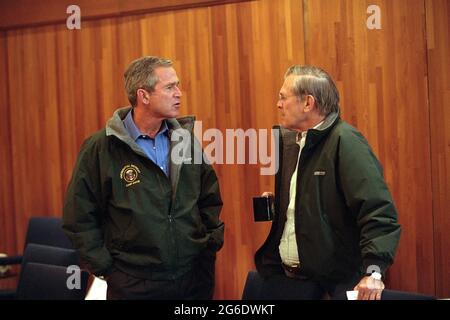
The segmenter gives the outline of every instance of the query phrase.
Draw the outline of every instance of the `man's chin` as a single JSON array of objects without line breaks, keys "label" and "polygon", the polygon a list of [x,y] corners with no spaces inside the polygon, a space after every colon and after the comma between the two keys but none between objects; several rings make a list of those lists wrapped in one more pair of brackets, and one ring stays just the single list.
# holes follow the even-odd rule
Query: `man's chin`
[{"label": "man's chin", "polygon": [[289,124],[283,119],[282,120],[281,118],[280,123],[283,128],[289,129]]},{"label": "man's chin", "polygon": [[176,111],[171,112],[168,116],[168,118],[175,118],[179,116],[180,114],[180,113],[178,110]]}]

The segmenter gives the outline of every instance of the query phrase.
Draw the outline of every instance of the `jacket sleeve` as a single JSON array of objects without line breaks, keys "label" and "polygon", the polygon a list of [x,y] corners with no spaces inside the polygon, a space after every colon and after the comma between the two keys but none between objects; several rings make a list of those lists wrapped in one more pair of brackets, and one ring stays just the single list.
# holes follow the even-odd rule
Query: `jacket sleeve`
[{"label": "jacket sleeve", "polygon": [[101,190],[102,186],[100,177],[98,157],[96,147],[89,142],[85,142],[80,152],[65,196],[63,214],[63,229],[71,240],[74,246],[80,254],[82,262],[85,264],[89,271],[98,276],[106,274],[112,265],[112,259],[110,253],[104,245],[104,238],[102,228],[102,217],[104,210]]},{"label": "jacket sleeve", "polygon": [[339,148],[339,177],[346,204],[355,218],[360,232],[360,248],[363,261],[364,272],[379,271],[383,273],[392,264],[399,241],[401,230],[400,226],[397,222],[397,211],[384,179],[381,166],[364,137],[354,129],[341,137]]},{"label": "jacket sleeve", "polygon": [[224,224],[219,218],[223,203],[221,197],[219,183],[215,172],[211,164],[203,163],[201,173],[201,191],[198,202],[198,206],[202,220],[207,229],[207,233],[210,235],[208,243],[208,249],[215,253],[217,251],[221,249],[224,239]]}]

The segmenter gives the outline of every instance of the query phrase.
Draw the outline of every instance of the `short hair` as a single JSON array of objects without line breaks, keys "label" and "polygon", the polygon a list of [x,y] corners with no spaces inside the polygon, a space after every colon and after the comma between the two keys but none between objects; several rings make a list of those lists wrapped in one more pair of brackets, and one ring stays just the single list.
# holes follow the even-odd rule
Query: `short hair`
[{"label": "short hair", "polygon": [[145,56],[131,62],[127,68],[124,74],[125,82],[125,88],[129,101],[134,108],[137,104],[137,90],[142,88],[150,92],[154,91],[154,88],[159,79],[155,74],[154,70],[159,67],[171,67],[173,64],[171,60],[159,57],[153,56]]},{"label": "short hair", "polygon": [[315,66],[307,66],[293,65],[285,72],[285,78],[292,75],[298,76],[295,80],[292,90],[294,94],[302,99],[306,95],[311,95],[315,98],[318,108],[319,113],[322,115],[327,115],[332,112],[339,112],[339,93],[334,82],[327,72]]}]

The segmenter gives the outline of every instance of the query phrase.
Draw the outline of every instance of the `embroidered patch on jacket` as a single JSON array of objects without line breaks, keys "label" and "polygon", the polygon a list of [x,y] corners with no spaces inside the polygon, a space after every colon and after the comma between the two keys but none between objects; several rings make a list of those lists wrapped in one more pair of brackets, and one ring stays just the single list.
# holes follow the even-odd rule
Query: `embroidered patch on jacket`
[{"label": "embroidered patch on jacket", "polygon": [[140,183],[140,180],[138,179],[140,172],[139,168],[137,166],[133,165],[125,165],[122,169],[120,173],[120,178],[124,180],[126,183],[126,187],[128,187],[135,184]]},{"label": "embroidered patch on jacket", "polygon": [[314,174],[314,176],[322,176],[326,175],[326,172],[324,171],[315,171]]}]

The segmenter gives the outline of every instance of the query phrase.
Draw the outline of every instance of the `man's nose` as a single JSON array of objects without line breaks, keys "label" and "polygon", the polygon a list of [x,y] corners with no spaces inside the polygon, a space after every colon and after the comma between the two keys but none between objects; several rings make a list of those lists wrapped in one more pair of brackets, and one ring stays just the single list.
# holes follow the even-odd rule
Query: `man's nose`
[{"label": "man's nose", "polygon": [[182,97],[183,93],[182,95],[182,92],[178,86],[175,86],[175,97]]}]

